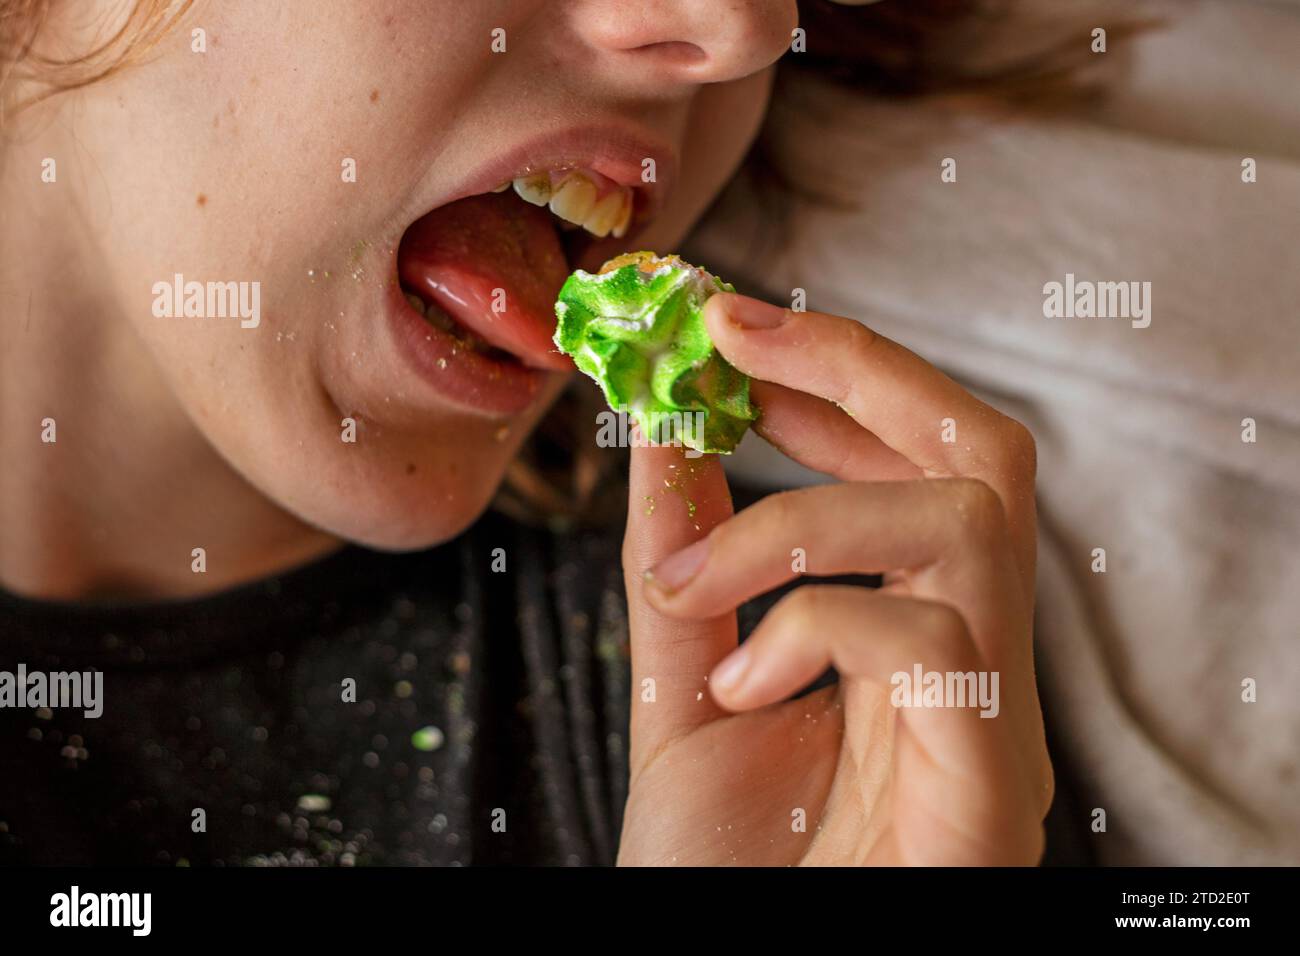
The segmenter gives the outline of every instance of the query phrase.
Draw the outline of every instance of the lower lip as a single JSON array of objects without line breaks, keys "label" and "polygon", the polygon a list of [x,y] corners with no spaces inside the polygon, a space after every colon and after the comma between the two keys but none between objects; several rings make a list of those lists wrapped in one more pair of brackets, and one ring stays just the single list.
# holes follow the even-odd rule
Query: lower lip
[{"label": "lower lip", "polygon": [[548,380],[560,374],[526,367],[515,361],[498,359],[469,349],[445,331],[430,324],[409,305],[395,279],[386,298],[388,324],[397,346],[410,368],[444,399],[462,409],[488,415],[517,415],[527,410],[538,400]]}]

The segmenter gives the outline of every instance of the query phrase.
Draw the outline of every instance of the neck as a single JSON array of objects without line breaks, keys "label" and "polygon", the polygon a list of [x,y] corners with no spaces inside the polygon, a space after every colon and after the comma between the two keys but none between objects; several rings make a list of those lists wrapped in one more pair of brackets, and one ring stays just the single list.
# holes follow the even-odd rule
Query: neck
[{"label": "neck", "polygon": [[[41,157],[77,154],[60,127],[50,123],[27,142],[7,146],[0,180],[0,396],[0,586],[25,596],[55,599],[180,597],[219,590],[305,562],[338,546],[337,540],[302,523],[270,501],[225,462],[190,420],[161,369],[127,317],[105,305],[115,301],[97,264],[112,251],[98,249],[92,204],[74,196],[72,182],[93,180],[93,169],[59,170],[57,184],[40,182]],[[203,548],[205,570],[197,572],[196,549]]]}]

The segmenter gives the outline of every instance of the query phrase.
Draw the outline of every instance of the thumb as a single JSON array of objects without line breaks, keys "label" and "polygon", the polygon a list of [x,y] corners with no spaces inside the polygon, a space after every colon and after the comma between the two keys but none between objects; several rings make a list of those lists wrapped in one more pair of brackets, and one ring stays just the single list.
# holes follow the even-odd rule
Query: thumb
[{"label": "thumb", "polygon": [[[647,579],[647,572],[694,543],[733,514],[732,501],[720,461],[713,455],[688,458],[681,447],[634,445],[631,451],[629,511],[622,556],[629,617],[632,678],[630,761],[634,773],[669,740],[726,714],[708,692],[706,677],[716,664],[737,645],[737,625],[734,611],[708,620],[679,620],[660,614],[647,600],[647,588],[658,586]],[[673,569],[663,564],[665,574]]]}]

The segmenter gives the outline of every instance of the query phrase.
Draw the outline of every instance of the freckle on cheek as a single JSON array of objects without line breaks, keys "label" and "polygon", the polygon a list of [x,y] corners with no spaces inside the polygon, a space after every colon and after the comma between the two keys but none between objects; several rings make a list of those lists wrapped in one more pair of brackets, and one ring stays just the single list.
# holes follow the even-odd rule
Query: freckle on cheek
[{"label": "freckle on cheek", "polygon": [[197,197],[196,202],[197,206],[201,208],[205,206],[207,201],[206,194],[200,193]]},{"label": "freckle on cheek", "polygon": [[369,97],[370,102],[373,103],[377,102],[379,98],[380,92],[378,89],[375,89],[370,92]]}]

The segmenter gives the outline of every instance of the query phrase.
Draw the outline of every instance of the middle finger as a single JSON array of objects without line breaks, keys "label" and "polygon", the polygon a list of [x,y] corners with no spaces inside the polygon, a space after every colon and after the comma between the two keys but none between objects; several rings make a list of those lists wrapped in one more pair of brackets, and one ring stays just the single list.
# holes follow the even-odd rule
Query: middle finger
[{"label": "middle finger", "polygon": [[[722,523],[705,538],[667,558],[649,572],[645,595],[663,614],[681,618],[707,618],[726,613],[746,601],[804,573],[819,575],[900,573],[915,596],[952,603],[969,622],[979,648],[989,659],[1006,661],[1008,610],[1012,621],[1028,616],[1012,573],[1012,556],[1000,500],[983,482],[967,479],[932,479],[926,480],[842,483],[771,495]],[[1016,648],[1015,659],[1024,661],[1028,648]]]}]

